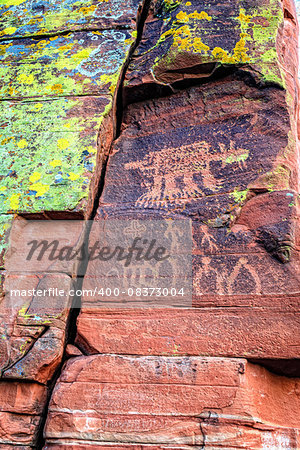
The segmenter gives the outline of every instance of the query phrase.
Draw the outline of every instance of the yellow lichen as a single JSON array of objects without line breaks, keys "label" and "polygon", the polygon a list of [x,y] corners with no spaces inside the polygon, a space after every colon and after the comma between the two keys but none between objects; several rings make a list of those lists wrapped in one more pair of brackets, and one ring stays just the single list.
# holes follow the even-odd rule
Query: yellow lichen
[{"label": "yellow lichen", "polygon": [[10,27],[6,28],[0,32],[0,36],[9,35],[10,35],[14,34],[17,30],[17,28],[13,27]]},{"label": "yellow lichen", "polygon": [[29,179],[31,183],[35,183],[37,181],[41,178],[41,174],[38,172],[34,172],[29,178]]},{"label": "yellow lichen", "polygon": [[203,43],[200,37],[193,38],[189,27],[185,25],[178,29],[174,32],[174,36],[173,45],[183,51],[203,52],[206,54],[211,49],[207,45]]},{"label": "yellow lichen", "polygon": [[72,181],[76,181],[80,176],[79,174],[76,174],[72,172],[70,172],[69,175],[70,180]]},{"label": "yellow lichen", "polygon": [[249,49],[249,48],[245,46],[245,38],[244,33],[241,33],[241,39],[237,42],[233,51],[233,54],[230,54],[225,50],[219,47],[215,47],[212,51],[212,56],[217,59],[220,60],[221,63],[226,64],[233,64],[246,63],[250,61],[250,59],[247,53]]},{"label": "yellow lichen", "polygon": [[192,18],[200,20],[206,20],[211,21],[212,19],[212,17],[208,15],[205,11],[201,11],[199,14],[197,11],[195,11],[187,16],[190,18]]},{"label": "yellow lichen", "polygon": [[38,103],[34,105],[34,110],[39,111],[43,108],[43,104],[42,103]]},{"label": "yellow lichen", "polygon": [[62,161],[57,159],[52,161],[51,160],[50,165],[54,168],[61,165],[62,163]]},{"label": "yellow lichen", "polygon": [[17,193],[19,194],[12,194],[12,195],[9,199],[11,209],[16,210],[17,210],[19,206],[19,202],[20,196],[22,194]]},{"label": "yellow lichen", "polygon": [[17,144],[18,147],[22,149],[28,146],[28,144],[26,140],[27,139],[21,139]]},{"label": "yellow lichen", "polygon": [[201,11],[200,13],[195,10],[193,13],[188,14],[185,12],[181,11],[176,15],[176,19],[180,22],[187,23],[191,19],[206,20],[211,21],[212,19],[212,17],[208,15],[205,11]]},{"label": "yellow lichen", "polygon": [[25,0],[4,0],[4,2],[1,2],[7,7],[12,6],[16,6],[20,5],[20,4],[25,2]]},{"label": "yellow lichen", "polygon": [[240,11],[240,13],[237,19],[242,24],[248,24],[251,20],[252,16],[250,15],[246,15],[245,13],[245,9],[241,8]]},{"label": "yellow lichen", "polygon": [[42,196],[48,191],[50,187],[49,185],[45,185],[40,182],[39,182],[31,185],[30,188],[31,190],[36,191],[36,192],[35,196],[38,197]]},{"label": "yellow lichen", "polygon": [[81,7],[78,11],[78,12],[83,14],[84,15],[88,15],[93,12],[95,11],[96,7],[96,5],[92,5],[88,7]]},{"label": "yellow lichen", "polygon": [[28,75],[24,74],[20,74],[18,77],[18,81],[23,84],[29,84],[29,85],[33,83],[34,81],[34,76],[32,74]]},{"label": "yellow lichen", "polygon": [[87,58],[88,58],[92,50],[91,48],[86,48],[81,50],[77,53],[72,55],[71,58],[77,62],[79,62],[78,63]]},{"label": "yellow lichen", "polygon": [[188,16],[186,12],[181,11],[176,15],[176,19],[180,22],[188,22]]},{"label": "yellow lichen", "polygon": [[70,146],[68,145],[70,145],[68,140],[64,138],[60,138],[62,139],[58,139],[57,143],[58,147],[60,150],[64,150]]}]

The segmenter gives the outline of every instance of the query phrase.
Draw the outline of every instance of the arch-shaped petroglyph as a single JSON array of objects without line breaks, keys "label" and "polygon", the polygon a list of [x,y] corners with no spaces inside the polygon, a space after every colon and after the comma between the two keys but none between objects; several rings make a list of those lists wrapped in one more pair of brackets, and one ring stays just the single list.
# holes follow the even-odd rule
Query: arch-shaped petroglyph
[{"label": "arch-shaped petroglyph", "polygon": [[[198,290],[197,295],[213,294],[222,295],[230,295],[239,294],[236,287],[234,286],[236,281],[237,281],[242,269],[244,269],[248,272],[254,283],[255,287],[252,293],[258,295],[262,293],[261,281],[254,267],[250,265],[245,256],[239,259],[232,270],[228,269],[225,264],[216,263],[213,258],[206,256],[201,259],[201,267],[199,264],[199,269],[195,276],[194,283]],[[210,288],[212,292],[203,292],[203,288],[201,285],[203,282],[203,277],[209,279],[216,289]]]},{"label": "arch-shaped petroglyph", "polygon": [[234,287],[235,282],[238,280],[238,277],[240,273],[241,269],[245,269],[250,275],[255,284],[255,294],[261,294],[262,289],[261,285],[261,281],[254,267],[249,264],[246,258],[243,257],[239,259],[232,272],[228,275],[227,282],[227,291],[229,295],[233,295],[236,290]]}]

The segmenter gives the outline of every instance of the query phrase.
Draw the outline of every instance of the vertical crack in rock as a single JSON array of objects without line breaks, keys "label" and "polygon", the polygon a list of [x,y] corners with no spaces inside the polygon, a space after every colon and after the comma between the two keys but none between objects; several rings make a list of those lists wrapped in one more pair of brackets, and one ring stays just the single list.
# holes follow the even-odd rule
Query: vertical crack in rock
[{"label": "vertical crack in rock", "polygon": [[[95,171],[95,179],[91,187],[90,193],[94,190],[95,194],[90,214],[87,217],[88,221],[84,231],[84,242],[88,245],[92,222],[96,214],[99,201],[104,186],[107,164],[110,152],[114,141],[119,137],[120,133],[123,116],[123,86],[126,72],[128,68],[131,58],[139,43],[142,37],[144,24],[148,14],[151,0],[144,0],[138,10],[136,22],[137,33],[136,38],[129,51],[126,59],[122,67],[116,87],[112,108],[107,117],[104,117],[99,129],[97,141],[97,163]],[[67,336],[65,344],[64,355],[60,364],[50,382],[47,401],[39,428],[36,449],[42,449],[45,443],[44,441],[43,432],[47,416],[49,404],[53,390],[66,360],[66,348],[68,344],[73,344],[77,333],[76,321],[80,312],[81,302],[81,298],[75,297],[68,320],[68,324],[66,328]],[[76,289],[81,290],[84,277],[84,275],[76,277]],[[78,274],[83,274],[86,272],[87,262],[83,261],[78,269]],[[107,142],[107,130],[112,127],[111,139]],[[97,177],[97,170],[99,170],[98,177]]]},{"label": "vertical crack in rock", "polygon": [[105,122],[106,118],[100,128],[98,136],[98,148],[99,160],[98,164],[100,168],[101,173],[96,185],[95,189],[97,193],[94,202],[94,206],[90,217],[90,221],[95,217],[99,203],[99,200],[103,191],[108,159],[113,143],[120,135],[123,116],[124,98],[124,92],[123,87],[126,73],[132,57],[141,40],[143,32],[144,24],[147,18],[151,2],[151,0],[144,0],[137,15],[137,35],[135,41],[132,45],[127,56],[126,60],[123,65],[118,81],[114,98],[112,111],[113,135],[109,145],[105,145],[105,133],[107,126]]}]

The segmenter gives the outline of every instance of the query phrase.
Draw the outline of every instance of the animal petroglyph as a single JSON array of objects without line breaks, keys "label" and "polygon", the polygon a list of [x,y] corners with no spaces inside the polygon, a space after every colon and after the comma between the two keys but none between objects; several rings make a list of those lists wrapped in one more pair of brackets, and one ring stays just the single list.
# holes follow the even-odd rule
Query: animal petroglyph
[{"label": "animal petroglyph", "polygon": [[220,142],[215,149],[207,141],[200,141],[195,143],[175,148],[162,148],[161,150],[149,152],[144,159],[125,164],[125,170],[139,170],[143,177],[142,187],[145,192],[137,199],[137,206],[146,207],[158,206],[161,207],[167,204],[174,203],[178,199],[193,197],[204,197],[209,189],[213,194],[218,191],[222,184],[222,180],[216,178],[210,163],[214,162],[219,163],[219,169],[223,168],[227,165],[236,163],[241,171],[245,169],[245,162],[249,155],[249,150],[238,148],[232,140],[228,146]]}]

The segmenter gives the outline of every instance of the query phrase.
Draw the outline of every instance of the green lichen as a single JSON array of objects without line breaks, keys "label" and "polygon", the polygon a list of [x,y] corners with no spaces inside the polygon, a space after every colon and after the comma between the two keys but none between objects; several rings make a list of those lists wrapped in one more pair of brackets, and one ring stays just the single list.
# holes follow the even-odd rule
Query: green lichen
[{"label": "green lichen", "polygon": [[29,322],[29,323],[33,321],[36,323],[34,324],[43,325],[51,325],[53,319],[57,318],[59,316],[55,316],[51,317],[51,321],[49,318],[41,317],[39,315],[35,314],[28,314],[28,309],[30,306],[30,304],[26,304],[18,311],[18,315],[20,319],[21,317],[25,322]]},{"label": "green lichen", "polygon": [[[116,32],[111,30],[101,32],[95,31],[85,35],[70,34],[62,37],[58,36],[40,40],[27,40],[24,44],[14,41],[8,41],[0,46],[0,76],[1,80],[0,91],[0,97],[5,98],[17,97],[24,98],[39,96],[58,96],[91,94],[98,94],[100,90],[104,90],[107,83],[105,76],[109,76],[114,82],[114,77],[117,78],[133,39],[128,32]],[[107,47],[109,42],[114,51]]]},{"label": "green lichen", "polygon": [[285,80],[278,61],[278,57],[276,49],[276,42],[279,28],[283,22],[284,18],[283,14],[283,10],[278,0],[269,0],[269,7],[258,7],[252,16],[251,24],[253,40],[257,48],[259,49],[258,56],[253,55],[253,62],[257,65],[261,72],[265,81],[276,83],[285,88]]},{"label": "green lichen", "polygon": [[88,196],[89,179],[95,164],[97,146],[96,142],[99,123],[104,110],[92,111],[92,116],[83,118],[72,115],[71,112],[82,106],[82,100],[62,99],[25,103],[1,102],[1,118],[6,125],[0,136],[0,146],[2,156],[0,166],[2,177],[0,181],[1,213],[15,212],[19,211],[34,212],[49,210],[56,210],[75,209],[78,203]]},{"label": "green lichen", "polygon": [[100,80],[103,85],[109,84],[109,92],[112,94],[114,94],[116,88],[118,83],[119,77],[119,71],[118,71],[111,75],[107,75],[105,74],[100,77]]},{"label": "green lichen", "polygon": [[[94,170],[96,161],[97,138],[102,119],[109,112],[122,67],[134,38],[127,31],[106,30],[52,37],[39,40],[10,41],[0,45],[0,74],[2,81],[0,88],[0,96],[2,100],[28,98],[24,101],[2,101],[0,105],[0,147],[1,159],[0,166],[1,176],[0,180],[1,214],[19,212],[62,211],[83,208],[88,196],[90,180]],[[89,101],[86,97],[81,98],[75,97],[82,94],[97,95],[98,100]]]},{"label": "green lichen", "polygon": [[230,194],[234,199],[235,203],[241,205],[245,202],[247,195],[249,191],[249,189],[243,190],[239,190],[239,188],[237,188]]},{"label": "green lichen", "polygon": [[133,9],[135,3],[131,1],[123,2],[122,7],[122,14],[120,14],[120,0],[43,0],[43,2],[35,2],[36,9],[32,7],[32,0],[0,0],[0,38],[10,36],[30,36],[42,34],[44,35],[60,31],[102,28],[106,21],[108,16],[116,23],[129,25],[130,17],[135,16],[136,12]]},{"label": "green lichen", "polygon": [[230,155],[230,156],[226,158],[225,162],[227,163],[225,164],[229,164],[245,162],[249,156],[249,151],[247,151],[247,152],[236,155]]},{"label": "green lichen", "polygon": [[9,233],[13,220],[14,216],[12,215],[7,214],[4,214],[0,215],[0,268],[3,269],[4,267],[4,263],[5,253],[8,246],[9,238]]},{"label": "green lichen", "polygon": [[255,185],[259,185],[267,188],[269,192],[276,190],[287,190],[290,188],[290,184],[291,170],[283,164],[278,164],[275,168],[268,172],[263,175],[256,180]]},{"label": "green lichen", "polygon": [[27,313],[29,305],[24,305],[18,312],[18,316],[24,319],[30,320],[28,319],[32,318],[32,315],[28,314]]}]

